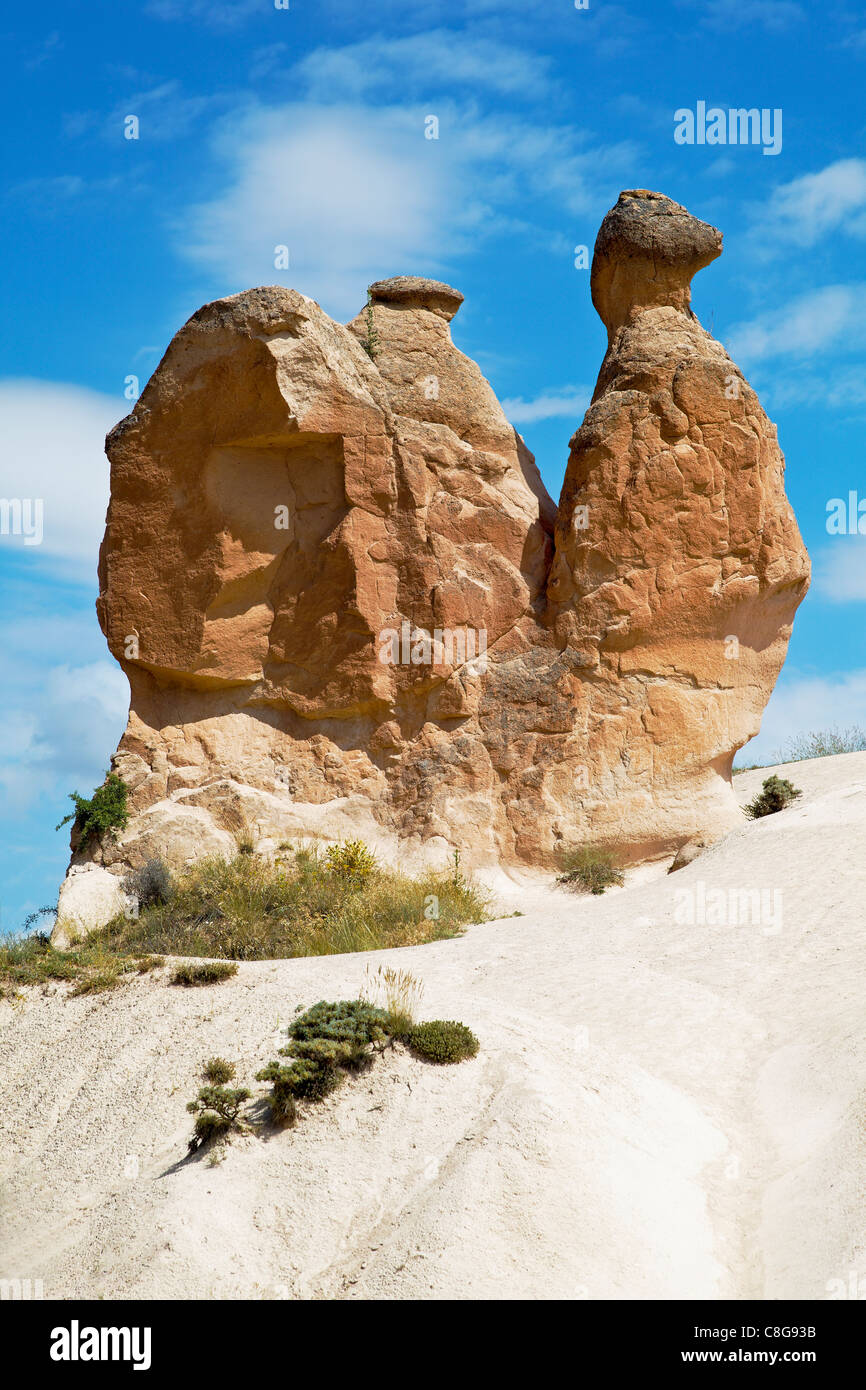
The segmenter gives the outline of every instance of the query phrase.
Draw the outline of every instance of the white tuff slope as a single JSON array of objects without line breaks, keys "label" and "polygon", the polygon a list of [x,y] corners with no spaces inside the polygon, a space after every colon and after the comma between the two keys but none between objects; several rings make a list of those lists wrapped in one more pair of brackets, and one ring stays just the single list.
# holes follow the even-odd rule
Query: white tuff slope
[{"label": "white tuff slope", "polygon": [[[474,927],[460,940],[388,953],[244,964],[233,982],[204,990],[181,990],[147,978],[107,995],[74,999],[28,991],[25,1003],[0,1003],[0,1067],[5,1093],[0,1120],[0,1277],[43,1278],[46,1297],[551,1298],[828,1297],[828,1281],[866,1273],[864,1102],[866,1098],[866,882],[862,854],[866,824],[866,753],[787,767],[804,796],[791,809],[743,828],[676,875],[645,879],[596,899],[531,889],[515,899],[526,915]],[[482,1040],[479,1057],[456,1067],[433,1067],[394,1052],[309,1113],[293,1132],[232,1141],[220,1166],[184,1158],[200,1061],[215,1052],[236,1060],[244,1083],[271,1056],[296,1005],[357,994],[368,966],[386,958],[425,981],[424,1015],[461,1018]],[[673,921],[679,891],[715,888],[782,890],[782,925],[686,926]],[[769,769],[736,778],[741,801],[753,796]]]}]

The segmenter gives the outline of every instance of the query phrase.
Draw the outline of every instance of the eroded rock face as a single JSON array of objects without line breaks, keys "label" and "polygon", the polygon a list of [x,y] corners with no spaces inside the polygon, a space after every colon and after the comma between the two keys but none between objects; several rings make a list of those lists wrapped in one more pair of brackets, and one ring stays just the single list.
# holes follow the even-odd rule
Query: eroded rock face
[{"label": "eroded rock face", "polygon": [[273,286],[206,305],[179,331],[132,413],[111,432],[112,495],[100,561],[99,616],[111,650],[131,680],[131,714],[114,765],[131,787],[130,827],[94,856],[116,873],[156,852],[175,865],[231,843],[231,834],[248,827],[263,845],[300,835],[362,835],[382,852],[441,861],[455,847],[472,862],[552,866],[563,844],[612,844],[624,861],[670,852],[698,833],[714,839],[740,818],[729,784],[733,753],[753,734],[782,662],[794,612],[808,585],[808,561],[783,489],[783,461],[772,425],[725,350],[703,330],[689,308],[690,276],[720,253],[721,235],[660,194],[626,192],[601,224],[592,271],[592,294],[611,338],[591,408],[575,436],[558,513],[529,454],[476,365],[453,346],[449,324],[463,296],[438,282],[401,276],[372,285],[369,305],[345,328],[300,293]]},{"label": "eroded rock face", "polygon": [[572,443],[556,528],[556,552],[548,586],[549,616],[560,644],[583,659],[581,677],[595,720],[604,718],[608,728],[596,738],[600,765],[592,775],[597,784],[606,775],[618,812],[637,838],[644,824],[648,851],[661,824],[687,838],[687,825],[714,838],[740,820],[728,789],[733,753],[758,731],[762,712],[783,663],[794,614],[808,587],[809,561],[784,489],[784,463],[775,432],[748,383],[720,345],[703,329],[690,309],[690,277],[721,252],[721,234],[660,194],[638,190],[624,193],[601,225],[591,273],[593,301],[608,329],[609,344],[590,408]]}]

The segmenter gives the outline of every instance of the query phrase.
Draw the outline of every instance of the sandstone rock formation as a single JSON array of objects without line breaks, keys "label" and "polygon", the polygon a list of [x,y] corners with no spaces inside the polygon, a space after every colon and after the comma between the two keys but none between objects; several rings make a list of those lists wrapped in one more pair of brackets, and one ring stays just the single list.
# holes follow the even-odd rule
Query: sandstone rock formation
[{"label": "sandstone rock formation", "polygon": [[175,866],[201,853],[231,850],[234,834],[247,827],[264,849],[288,837],[361,835],[384,853],[440,862],[455,847],[472,863],[553,866],[563,846],[589,842],[614,848],[623,863],[673,853],[691,837],[717,838],[740,819],[729,781],[733,754],[754,734],[783,660],[794,613],[808,586],[808,560],[783,488],[784,465],[774,430],[742,375],[689,309],[689,280],[721,252],[721,234],[659,193],[625,192],[601,225],[592,268],[592,300],[608,328],[609,343],[590,410],[574,438],[558,512],[546,493],[532,458],[477,366],[454,346],[448,326],[463,296],[436,281],[401,276],[372,285],[368,306],[345,328],[297,291],[259,288],[206,305],[179,331],[132,413],[110,433],[111,500],[100,560],[99,621],[132,686],[129,723],[112,764],[130,786],[131,824],[118,840],[73,856],[119,873],[157,852]]}]

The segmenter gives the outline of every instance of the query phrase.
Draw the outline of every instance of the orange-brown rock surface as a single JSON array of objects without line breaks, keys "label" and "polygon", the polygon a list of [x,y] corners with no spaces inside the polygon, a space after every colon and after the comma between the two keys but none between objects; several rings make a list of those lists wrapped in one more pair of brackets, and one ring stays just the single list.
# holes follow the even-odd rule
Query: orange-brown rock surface
[{"label": "orange-brown rock surface", "polygon": [[259,288],[205,306],[179,331],[132,413],[108,437],[112,496],[100,559],[99,621],[132,686],[130,720],[113,763],[131,787],[131,823],[117,841],[91,853],[114,874],[156,852],[176,865],[202,852],[227,849],[245,826],[264,847],[295,836],[362,836],[386,853],[408,852],[440,863],[456,847],[472,862],[551,866],[563,845],[604,843],[626,861],[673,853],[695,834],[714,839],[740,819],[730,787],[732,755],[754,732],[783,660],[794,612],[808,585],[808,560],[786,497],[777,434],[739,371],[690,311],[689,280],[721,252],[721,234],[657,193],[625,192],[601,225],[592,268],[592,298],[610,340],[591,407],[574,437],[559,509],[546,494],[531,456],[476,365],[452,344],[449,324],[463,296],[438,282],[403,276],[372,285],[369,305],[345,328],[297,291]]}]

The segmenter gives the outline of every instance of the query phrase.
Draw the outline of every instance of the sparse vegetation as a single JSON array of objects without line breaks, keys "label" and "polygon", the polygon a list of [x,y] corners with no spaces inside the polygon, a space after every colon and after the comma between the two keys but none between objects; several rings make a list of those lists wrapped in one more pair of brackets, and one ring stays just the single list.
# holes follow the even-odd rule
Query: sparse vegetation
[{"label": "sparse vegetation", "polygon": [[371,294],[368,289],[366,312],[367,335],[366,339],[362,340],[362,346],[374,362],[379,352],[379,336],[375,324]]},{"label": "sparse vegetation", "polygon": [[828,729],[800,734],[789,739],[785,745],[774,754],[776,762],[781,763],[799,761],[860,751],[866,751],[866,729],[858,725],[853,725],[842,730],[835,726]]},{"label": "sparse vegetation", "polygon": [[124,977],[147,972],[165,963],[160,956],[138,956],[113,952],[106,949],[102,943],[89,941],[74,949],[61,951],[54,948],[45,934],[33,933],[5,939],[0,946],[0,997],[14,992],[21,986],[46,985],[52,982],[66,982],[75,984],[71,994],[79,995],[109,990],[124,982]]},{"label": "sparse vegetation", "polygon": [[189,1142],[189,1148],[192,1153],[203,1145],[218,1139],[225,1138],[232,1129],[240,1129],[239,1115],[241,1107],[252,1094],[247,1088],[228,1088],[225,1083],[235,1078],[235,1066],[222,1058],[214,1057],[205,1062],[201,1077],[208,1083],[200,1088],[196,1099],[188,1103],[187,1111],[196,1115],[193,1134]]},{"label": "sparse vegetation", "polygon": [[119,829],[125,828],[128,821],[127,799],[128,789],[124,781],[117,773],[107,773],[104,783],[95,790],[91,798],[85,798],[74,792],[69,794],[75,808],[56,826],[58,830],[71,821],[79,835],[79,847],[83,848],[93,836],[100,838],[107,832],[113,835]]},{"label": "sparse vegetation", "polygon": [[408,1035],[415,1021],[416,1011],[423,994],[423,984],[408,971],[380,965],[375,972],[367,969],[362,998],[374,1004],[379,1000],[385,1012],[389,1032],[396,1038],[403,1039]]},{"label": "sparse vegetation", "polygon": [[127,874],[124,880],[124,889],[127,894],[135,898],[140,908],[167,904],[172,894],[172,883],[171,874],[167,866],[160,857],[152,857],[142,867]]},{"label": "sparse vegetation", "polygon": [[191,957],[248,960],[353,952],[416,944],[453,937],[468,923],[486,920],[487,896],[459,871],[428,871],[417,878],[380,866],[362,841],[350,841],[322,853],[316,848],[296,847],[272,861],[254,853],[238,852],[229,862],[219,857],[204,858],[173,877],[168,901],[142,907],[137,917],[119,916],[95,935],[108,950],[118,953],[154,952]]},{"label": "sparse vegetation", "polygon": [[[487,920],[488,896],[460,871],[458,859],[447,871],[428,871],[416,878],[380,866],[362,841],[349,841],[324,854],[314,848],[291,846],[275,861],[241,850],[229,862],[217,857],[204,859],[173,877],[160,859],[153,859],[127,878],[123,886],[139,900],[138,916],[121,914],[72,949],[55,950],[46,934],[29,931],[4,940],[0,948],[0,998],[22,986],[68,981],[82,994],[104,990],[163,965],[165,954],[189,958],[174,970],[170,983],[186,985],[213,984],[234,974],[233,961],[331,954],[420,944],[456,936],[467,923]],[[392,1034],[399,1037],[414,1019],[408,995],[400,1002],[402,971],[390,972],[386,1008],[394,1013]],[[55,910],[44,907],[28,917],[27,928]],[[411,996],[412,976],[406,976]]]},{"label": "sparse vegetation", "polygon": [[612,857],[604,852],[588,847],[578,847],[564,851],[562,859],[562,872],[557,881],[575,891],[601,895],[609,885],[621,886],[624,882],[624,875],[614,865]]},{"label": "sparse vegetation", "polygon": [[406,1040],[413,1052],[429,1061],[439,1063],[456,1063],[476,1055],[479,1049],[478,1039],[464,1024],[452,1020],[433,1020],[416,1025],[411,1029]]},{"label": "sparse vegetation", "polygon": [[795,788],[789,780],[773,775],[763,781],[762,791],[752,801],[743,808],[747,816],[756,819],[782,810],[801,794],[800,790]]},{"label": "sparse vegetation", "polygon": [[234,962],[218,961],[208,961],[203,963],[184,962],[175,969],[171,979],[172,985],[191,986],[203,986],[220,983],[237,974],[237,966]]}]

